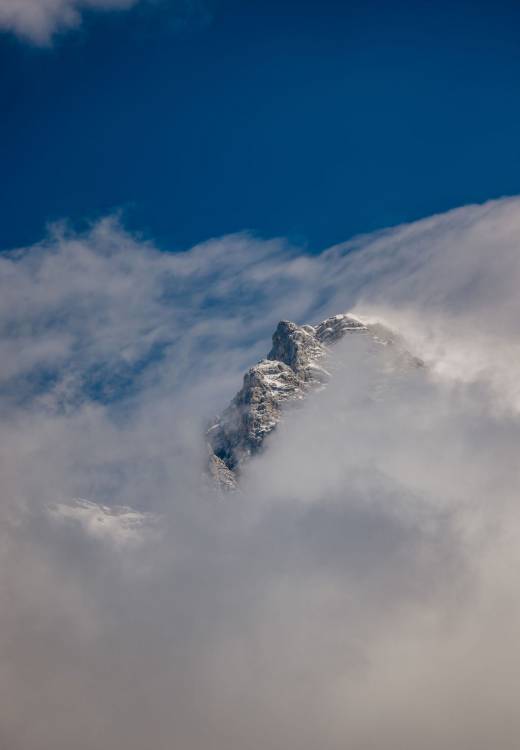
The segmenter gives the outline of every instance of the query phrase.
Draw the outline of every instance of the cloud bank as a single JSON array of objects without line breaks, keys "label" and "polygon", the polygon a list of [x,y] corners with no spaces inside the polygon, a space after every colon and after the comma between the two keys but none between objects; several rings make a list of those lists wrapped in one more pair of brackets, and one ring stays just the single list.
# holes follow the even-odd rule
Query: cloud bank
[{"label": "cloud bank", "polygon": [[[179,254],[163,253],[107,218],[79,236],[57,227],[41,244],[0,256],[0,458],[2,475],[0,597],[0,744],[11,750],[140,750],[144,747],[227,750],[291,747],[343,749],[514,750],[520,731],[516,701],[520,672],[515,639],[520,619],[516,577],[520,547],[518,450],[520,431],[519,359],[520,198],[465,208],[348,242],[316,256],[277,240],[265,241],[245,234],[212,240]],[[290,410],[260,456],[247,465],[240,492],[221,498],[205,477],[204,426],[239,388],[242,371],[268,351],[270,335],[280,318],[310,323],[347,310],[398,329],[403,344],[426,362],[424,368],[405,368],[390,348],[371,343],[367,337],[344,338],[331,353],[327,366],[333,376],[327,388],[310,396],[303,407]]]},{"label": "cloud bank", "polygon": [[127,9],[136,4],[140,0],[0,0],[0,29],[11,32],[38,45],[48,45],[56,32],[78,27],[81,22],[82,12],[89,10],[110,10]]}]

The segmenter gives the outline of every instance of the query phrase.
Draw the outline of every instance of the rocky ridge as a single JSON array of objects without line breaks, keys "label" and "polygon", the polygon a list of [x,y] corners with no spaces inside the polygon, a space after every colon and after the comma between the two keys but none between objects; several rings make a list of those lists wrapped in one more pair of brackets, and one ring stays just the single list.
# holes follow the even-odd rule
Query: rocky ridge
[{"label": "rocky ridge", "polygon": [[236,488],[241,465],[250,457],[261,450],[264,440],[275,428],[282,416],[282,411],[286,402],[304,398],[308,390],[327,381],[329,374],[320,363],[330,346],[347,334],[371,334],[382,343],[388,342],[378,337],[381,332],[380,327],[367,326],[350,314],[344,314],[328,318],[316,326],[308,325],[301,326],[285,320],[279,323],[272,337],[272,347],[266,358],[249,369],[244,376],[243,386],[222,414],[211,425],[206,434],[209,453],[209,470],[216,484],[226,490]]}]

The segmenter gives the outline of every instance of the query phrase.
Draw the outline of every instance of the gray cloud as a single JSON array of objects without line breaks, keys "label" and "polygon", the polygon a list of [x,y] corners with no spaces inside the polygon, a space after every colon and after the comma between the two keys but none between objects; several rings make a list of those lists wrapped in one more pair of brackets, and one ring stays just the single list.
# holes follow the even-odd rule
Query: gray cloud
[{"label": "gray cloud", "polygon": [[[516,588],[519,542],[517,449],[519,434],[517,290],[520,279],[520,199],[510,199],[462,209],[347,243],[317,256],[306,255],[282,241],[236,235],[207,242],[181,254],[162,253],[107,219],[80,237],[60,228],[39,245],[0,257],[1,522],[0,567],[0,741],[9,750],[171,749],[350,748],[513,750],[520,731],[515,704],[520,670],[514,646],[520,613]],[[203,425],[237,390],[243,370],[268,350],[271,331],[281,317],[309,323],[348,309],[398,328],[406,345],[426,361],[426,368],[405,368],[390,350],[363,337],[344,339],[329,356],[330,384],[288,413],[263,454],[248,465],[239,494],[218,497],[204,475]]]}]

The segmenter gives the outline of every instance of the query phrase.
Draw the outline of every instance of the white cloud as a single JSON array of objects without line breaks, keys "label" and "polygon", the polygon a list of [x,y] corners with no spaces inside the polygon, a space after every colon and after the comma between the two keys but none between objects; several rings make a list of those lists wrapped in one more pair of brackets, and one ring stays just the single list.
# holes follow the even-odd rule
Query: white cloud
[{"label": "white cloud", "polygon": [[[353,241],[318,256],[304,255],[280,240],[262,241],[243,234],[210,241],[181,254],[160,253],[107,219],[81,237],[61,230],[39,245],[0,257],[0,473],[0,689],[3,695],[0,745],[27,750],[172,749],[258,750],[271,747],[431,750],[514,750],[520,731],[516,700],[520,668],[514,644],[520,620],[516,575],[519,561],[519,370],[520,198],[470,207]],[[244,474],[241,494],[217,497],[204,476],[203,425],[238,388],[242,370],[268,350],[270,334],[279,318],[310,322],[349,309],[399,327],[408,345],[427,360],[428,368],[400,368],[388,347],[372,346],[364,336],[339,343],[326,366],[334,374],[329,386],[292,411]]]},{"label": "white cloud", "polygon": [[87,10],[107,10],[126,9],[136,4],[140,0],[0,0],[0,28],[9,31],[38,45],[45,45],[49,43],[56,32],[80,26],[82,13]]}]

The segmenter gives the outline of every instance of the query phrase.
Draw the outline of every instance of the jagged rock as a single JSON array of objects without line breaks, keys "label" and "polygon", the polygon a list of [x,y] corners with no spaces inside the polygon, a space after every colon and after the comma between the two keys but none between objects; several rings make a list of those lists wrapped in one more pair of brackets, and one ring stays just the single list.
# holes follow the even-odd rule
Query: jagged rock
[{"label": "jagged rock", "polygon": [[313,361],[319,359],[323,354],[323,348],[315,336],[315,329],[311,326],[299,326],[289,321],[280,321],[272,337],[273,345],[266,359],[282,362],[288,366],[304,380],[309,379],[308,367]]},{"label": "jagged rock", "polygon": [[336,315],[325,320],[315,328],[315,335],[318,341],[323,345],[328,345],[334,343],[343,337],[346,332],[355,332],[368,331],[369,328],[351,315]]},{"label": "jagged rock", "polygon": [[392,356],[389,360],[389,367],[401,370],[423,366],[423,362],[415,357],[407,350],[399,336],[380,323],[365,324],[349,314],[332,316],[317,325],[300,325],[284,320],[279,323],[272,337],[272,347],[266,358],[248,370],[244,377],[243,386],[222,414],[209,428],[206,434],[210,456],[209,470],[217,486],[224,490],[236,489],[241,466],[248,458],[261,450],[265,439],[280,422],[285,402],[303,399],[308,390],[327,381],[329,374],[320,363],[330,347],[347,334],[368,334],[373,342],[378,345],[392,347]]},{"label": "jagged rock", "polygon": [[211,451],[209,459],[209,469],[210,475],[215,485],[226,491],[236,490],[237,486],[236,476],[233,471],[229,469],[223,461]]},{"label": "jagged rock", "polygon": [[325,382],[329,374],[318,364],[327,351],[327,347],[341,338],[348,332],[367,332],[367,327],[350,315],[337,315],[324,321],[317,326],[299,326],[289,321],[281,321],[274,332],[272,348],[266,358],[248,370],[241,389],[221,416],[208,429],[207,438],[210,455],[210,472],[221,489],[234,489],[237,485],[236,478],[242,463],[261,449],[266,436],[274,429],[281,418],[283,404],[290,400],[302,399],[309,387]]}]

